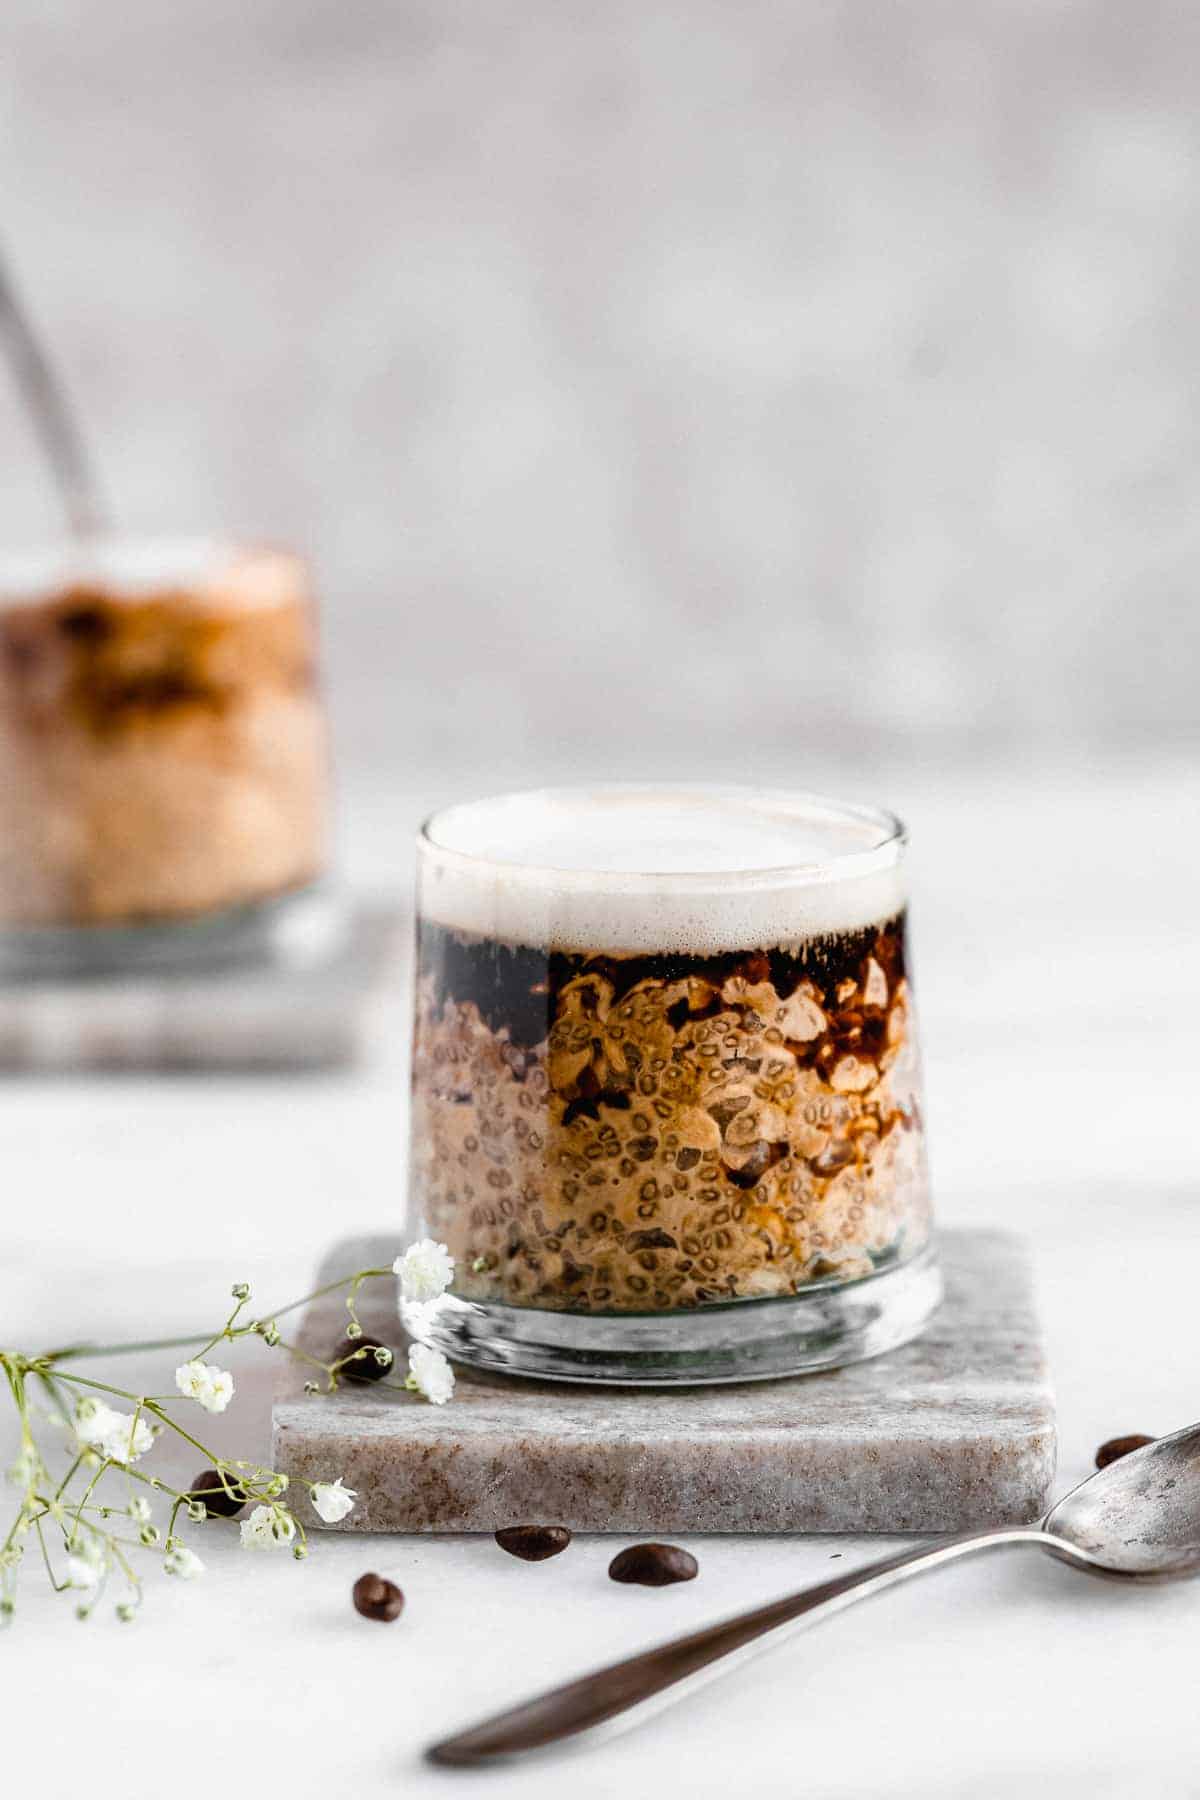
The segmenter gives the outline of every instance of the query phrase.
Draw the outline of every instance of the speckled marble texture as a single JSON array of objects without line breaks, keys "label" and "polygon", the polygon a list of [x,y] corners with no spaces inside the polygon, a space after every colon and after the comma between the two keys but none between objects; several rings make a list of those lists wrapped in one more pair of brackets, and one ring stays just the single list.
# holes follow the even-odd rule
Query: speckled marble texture
[{"label": "speckled marble texture", "polygon": [[[839,1371],[769,1383],[672,1391],[593,1389],[516,1381],[459,1368],[456,1399],[440,1409],[398,1393],[347,1386],[331,1397],[304,1397],[302,1366],[287,1369],[274,1408],[274,1467],[311,1479],[339,1473],[361,1498],[343,1530],[418,1532],[487,1532],[518,1522],[551,1522],[595,1532],[946,1532],[1037,1517],[1045,1505],[1055,1468],[1055,1416],[1025,1239],[999,1230],[957,1230],[940,1238],[948,1297],[924,1337],[899,1351]],[[394,1237],[338,1243],[320,1268],[319,1283],[364,1266],[383,1266],[394,1254]],[[311,1306],[302,1325],[301,1346],[324,1355],[345,1328],[343,1301],[336,1294]],[[400,1346],[404,1340],[383,1283],[361,1314],[366,1331]]]},{"label": "speckled marble texture", "polygon": [[212,968],[195,965],[118,976],[17,979],[0,970],[0,1069],[7,1071],[329,1069],[355,1062],[372,1041],[380,992],[388,980],[406,920],[393,904],[343,900],[344,916],[299,924],[305,936],[289,941],[285,930],[274,958],[263,956]]}]

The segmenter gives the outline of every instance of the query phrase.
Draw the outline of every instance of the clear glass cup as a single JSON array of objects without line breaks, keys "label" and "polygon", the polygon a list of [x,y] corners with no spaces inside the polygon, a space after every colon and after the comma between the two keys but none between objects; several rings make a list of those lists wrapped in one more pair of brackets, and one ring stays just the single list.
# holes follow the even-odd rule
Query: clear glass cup
[{"label": "clear glass cup", "polygon": [[410,1229],[446,1243],[457,1261],[449,1305],[411,1327],[457,1359],[533,1377],[666,1385],[754,1379],[842,1365],[900,1345],[920,1331],[942,1295],[933,1246],[918,1057],[906,939],[905,830],[892,815],[800,794],[750,788],[618,786],[550,789],[451,807],[428,820],[419,838]]},{"label": "clear glass cup", "polygon": [[7,977],[126,970],[260,955],[278,945],[290,956],[329,936],[328,897],[320,888],[326,862],[328,763],[326,720],[317,682],[315,607],[307,567],[293,553],[217,540],[144,539],[98,542],[0,559],[0,972]]}]

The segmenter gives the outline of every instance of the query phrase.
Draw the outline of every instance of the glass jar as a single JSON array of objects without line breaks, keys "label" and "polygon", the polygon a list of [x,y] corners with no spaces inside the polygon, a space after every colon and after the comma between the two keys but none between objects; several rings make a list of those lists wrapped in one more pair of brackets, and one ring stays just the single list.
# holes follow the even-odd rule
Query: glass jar
[{"label": "glass jar", "polygon": [[452,807],[427,822],[419,839],[410,1217],[412,1232],[445,1242],[457,1263],[450,1303],[409,1323],[451,1357],[544,1378],[646,1384],[745,1380],[836,1366],[893,1348],[920,1331],[941,1297],[934,1250],[906,930],[905,831],[892,815],[788,792],[728,787],[627,787],[546,790]]},{"label": "glass jar", "polygon": [[317,687],[314,602],[305,562],[290,553],[214,541],[133,540],[0,560],[0,971],[11,976],[126,969],[259,952],[281,935],[292,945],[302,943],[306,916],[320,936],[315,895],[325,867],[328,769],[325,715]]}]

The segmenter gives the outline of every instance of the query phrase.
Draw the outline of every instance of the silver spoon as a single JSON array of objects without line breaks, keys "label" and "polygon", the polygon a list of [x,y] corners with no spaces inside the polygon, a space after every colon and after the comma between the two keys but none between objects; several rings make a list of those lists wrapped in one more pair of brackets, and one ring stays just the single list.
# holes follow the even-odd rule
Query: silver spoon
[{"label": "silver spoon", "polygon": [[34,327],[0,252],[0,349],[7,354],[20,393],[49,460],[73,537],[81,543],[99,534],[105,526],[105,515],[94,470],[90,463],[76,417],[65,386]]},{"label": "silver spoon", "polygon": [[1108,1579],[1136,1583],[1160,1582],[1200,1575],[1200,1423],[1132,1452],[1089,1478],[1056,1504],[1040,1523],[973,1533],[905,1551],[646,1651],[548,1691],[430,1747],[426,1754],[434,1763],[459,1766],[480,1765],[543,1748],[565,1738],[598,1731],[620,1717],[622,1727],[664,1707],[720,1672],[711,1666],[726,1658],[744,1661],[759,1648],[757,1641],[784,1624],[827,1617],[858,1599],[880,1592],[904,1579],[986,1549],[1033,1545],[1071,1566]]}]

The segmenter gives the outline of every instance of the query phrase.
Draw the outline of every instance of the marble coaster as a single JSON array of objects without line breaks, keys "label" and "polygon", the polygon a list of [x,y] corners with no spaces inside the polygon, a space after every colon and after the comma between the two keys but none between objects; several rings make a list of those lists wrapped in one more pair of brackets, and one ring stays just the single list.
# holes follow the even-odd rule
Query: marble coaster
[{"label": "marble coaster", "polygon": [[[771,1382],[680,1390],[596,1388],[527,1382],[459,1368],[456,1397],[443,1408],[359,1383],[344,1385],[334,1396],[303,1396],[304,1365],[291,1363],[283,1374],[274,1409],[274,1467],[311,1480],[341,1475],[361,1498],[342,1531],[487,1532],[516,1523],[557,1523],[577,1531],[635,1533],[944,1532],[1033,1520],[1044,1510],[1055,1468],[1055,1416],[1026,1240],[1006,1231],[961,1229],[940,1234],[947,1298],[921,1339],[901,1349],[845,1369]],[[340,1242],[322,1263],[317,1283],[393,1260],[400,1233]],[[346,1314],[340,1294],[312,1303],[301,1324],[300,1347],[325,1357],[343,1334]],[[367,1284],[361,1314],[365,1330],[404,1352],[390,1283]]]},{"label": "marble coaster", "polygon": [[368,1041],[376,1000],[392,962],[403,914],[397,907],[349,901],[339,930],[327,943],[288,958],[250,960],[224,967],[103,976],[0,982],[0,1069],[51,1071],[91,1069],[261,1069],[333,1067],[356,1059]]}]

